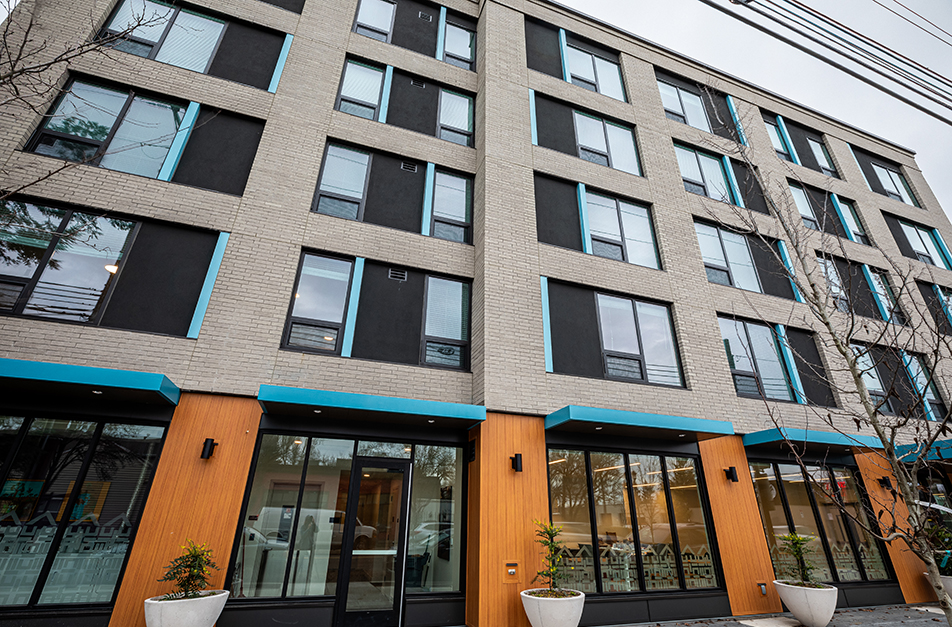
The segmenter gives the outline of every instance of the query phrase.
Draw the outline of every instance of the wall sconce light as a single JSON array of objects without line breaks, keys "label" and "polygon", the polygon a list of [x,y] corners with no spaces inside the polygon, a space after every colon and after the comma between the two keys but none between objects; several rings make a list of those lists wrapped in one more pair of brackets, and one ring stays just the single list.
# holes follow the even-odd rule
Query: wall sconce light
[{"label": "wall sconce light", "polygon": [[514,470],[517,472],[522,472],[523,469],[522,464],[522,453],[518,453],[511,457],[510,458],[513,471]]},{"label": "wall sconce light", "polygon": [[739,480],[736,467],[732,467],[726,468],[724,470],[726,477],[732,482],[738,482]]},{"label": "wall sconce light", "polygon": [[762,595],[765,596],[767,595],[766,583],[759,583],[757,584],[760,589]]},{"label": "wall sconce light", "polygon": [[893,489],[890,478],[885,476],[881,477],[877,480],[880,486],[888,491],[892,491]]},{"label": "wall sconce light", "polygon": [[206,438],[204,441],[203,447],[201,455],[201,459],[208,459],[212,457],[215,448],[219,444],[212,438]]}]

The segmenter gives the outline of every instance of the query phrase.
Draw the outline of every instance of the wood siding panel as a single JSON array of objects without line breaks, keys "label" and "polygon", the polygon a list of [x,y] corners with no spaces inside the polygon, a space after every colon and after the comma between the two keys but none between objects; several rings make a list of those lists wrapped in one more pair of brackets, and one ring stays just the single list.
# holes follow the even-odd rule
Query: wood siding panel
[{"label": "wood siding panel", "polygon": [[[466,620],[469,627],[528,627],[529,623],[522,607],[520,592],[533,586],[532,581],[541,566],[541,547],[535,543],[535,526],[532,520],[549,520],[547,464],[543,418],[489,413],[485,422],[471,431],[471,439],[476,441],[476,461],[470,464],[468,526],[469,537]],[[521,452],[523,459],[523,473],[512,470],[510,457]],[[508,576],[508,563],[516,563],[516,576]]]},{"label": "wood siding panel", "polygon": [[[180,554],[186,539],[210,545],[220,569],[211,576],[211,588],[222,589],[231,552],[262,411],[255,399],[184,393],[173,416],[152,486],[109,625],[113,627],[145,627],[143,599],[170,592],[171,584],[157,582],[169,561]],[[200,459],[204,438],[213,437],[219,444],[210,460]]]},{"label": "wood siding panel", "polygon": [[[721,560],[732,613],[738,616],[782,611],[781,602],[773,585],[774,573],[744,448],[741,436],[728,436],[698,442]],[[736,468],[739,481],[735,483],[726,478],[724,470],[732,466]],[[767,583],[767,595],[761,593],[760,583]]]},{"label": "wood siding panel", "polygon": [[[936,602],[936,596],[923,575],[925,568],[923,563],[908,547],[901,539],[887,544],[888,554],[906,603]],[[881,524],[887,527],[893,525],[892,510],[894,501],[891,493],[879,484],[879,479],[887,476],[894,487],[896,480],[886,460],[877,451],[867,451],[854,454],[875,514],[878,516],[882,510]],[[895,504],[896,516],[904,520],[908,515],[908,510],[901,500]]]}]

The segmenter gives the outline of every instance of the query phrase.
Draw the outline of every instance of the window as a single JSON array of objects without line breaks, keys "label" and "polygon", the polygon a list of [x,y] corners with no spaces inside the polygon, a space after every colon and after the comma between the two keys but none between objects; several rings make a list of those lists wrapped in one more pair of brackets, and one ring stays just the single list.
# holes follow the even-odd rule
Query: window
[{"label": "window", "polygon": [[714,156],[675,144],[675,149],[684,185],[686,191],[693,193],[707,196],[715,200],[732,204],[733,198],[722,160]]},{"label": "window", "polygon": [[850,346],[856,358],[857,365],[861,372],[861,376],[872,399],[879,411],[885,414],[895,414],[895,409],[892,403],[892,394],[887,395],[877,368],[883,359],[875,359],[871,348],[854,344]]},{"label": "window", "polygon": [[370,167],[371,157],[368,153],[336,145],[328,145],[318,190],[317,212],[338,217],[356,220],[360,218],[365,196],[367,174]]},{"label": "window", "polygon": [[467,366],[466,351],[468,345],[469,284],[430,276],[427,278],[423,356],[423,363],[430,365],[461,369]]},{"label": "window", "polygon": [[630,129],[575,110],[573,114],[575,124],[576,140],[579,157],[587,161],[606,166],[640,176],[640,171],[633,133]]},{"label": "window", "polygon": [[439,138],[466,146],[473,146],[473,102],[472,98],[442,89],[440,95]]},{"label": "window", "polygon": [[445,31],[444,54],[443,61],[468,70],[474,69],[475,61],[475,44],[476,34],[471,30],[447,21]]},{"label": "window", "polygon": [[600,93],[621,101],[625,103],[625,95],[620,67],[617,62],[606,59],[600,56],[570,45],[567,48],[567,63],[572,83],[588,90]]},{"label": "window", "polygon": [[434,181],[433,204],[433,213],[431,231],[433,237],[459,242],[470,242],[470,227],[472,219],[472,179],[442,171],[436,171]]},{"label": "window", "polygon": [[909,205],[918,206],[904,177],[899,171],[873,163],[872,167],[887,196],[894,199]]},{"label": "window", "polygon": [[898,324],[905,324],[906,320],[899,306],[895,295],[886,273],[876,270],[871,270],[869,276],[872,281],[872,287],[878,299],[878,301],[885,310],[885,316],[887,321],[894,322]]},{"label": "window", "polygon": [[835,178],[839,177],[833,164],[825,144],[812,138],[807,138],[807,141],[822,173]]},{"label": "window", "polygon": [[648,208],[631,203],[586,191],[587,215],[592,253],[598,256],[609,258],[657,269],[659,264],[653,236],[653,231]]},{"label": "window", "polygon": [[850,301],[839,272],[836,263],[833,259],[817,256],[817,263],[823,274],[830,297],[833,299],[838,310],[845,313],[850,311]]},{"label": "window", "polygon": [[186,106],[137,95],[133,90],[120,90],[74,80],[47,117],[29,146],[32,152],[70,161],[89,163],[110,169],[154,178],[158,177],[180,125]]},{"label": "window", "polygon": [[184,9],[146,0],[123,0],[114,13],[105,30],[108,35],[117,35],[133,29],[112,45],[119,50],[198,72],[206,73],[225,29],[225,22]]},{"label": "window", "polygon": [[778,123],[765,118],[765,123],[767,131],[774,149],[778,157],[783,160],[791,162],[793,161],[791,154]]},{"label": "window", "polygon": [[597,294],[598,315],[605,374],[607,378],[642,381],[671,386],[681,386],[682,382],[670,317],[667,307],[603,294]]},{"label": "window", "polygon": [[0,433],[5,441],[17,444],[8,453],[9,464],[2,479],[4,520],[0,533],[6,549],[0,557],[0,605],[25,607],[112,602],[142,512],[162,446],[165,427],[115,422],[35,417],[4,416],[0,418]]},{"label": "window", "polygon": [[562,527],[565,544],[560,558],[568,565],[566,587],[589,593],[616,593],[713,588],[718,586],[707,513],[699,486],[700,470],[694,458],[549,448],[548,453],[550,508],[552,522]]},{"label": "window", "polygon": [[796,206],[803,219],[805,225],[814,230],[821,230],[820,225],[818,221],[811,202],[803,188],[796,184],[790,183],[789,188],[794,200]]},{"label": "window", "polygon": [[931,420],[942,422],[946,417],[947,410],[937,391],[934,378],[923,357],[914,354],[909,356],[910,373],[916,385],[916,391],[922,401],[925,410],[931,414]]},{"label": "window", "polygon": [[388,43],[391,33],[396,5],[385,0],[361,0],[354,30],[358,33]]},{"label": "window", "polygon": [[658,82],[665,113],[668,118],[707,132],[712,132],[711,126],[701,96],[686,90],[662,81]]},{"label": "window", "polygon": [[285,343],[291,346],[335,353],[340,349],[339,339],[343,329],[344,317],[352,272],[353,262],[305,253],[301,264],[293,298]]},{"label": "window", "polygon": [[862,225],[855,207],[855,203],[838,197],[842,217],[845,223],[845,226],[852,235],[852,240],[867,245],[871,245],[870,240]]},{"label": "window", "polygon": [[902,230],[909,244],[912,248],[917,258],[924,263],[935,266],[949,268],[945,258],[941,253],[936,242],[936,235],[933,229],[907,222],[900,222]]},{"label": "window", "polygon": [[794,400],[787,373],[780,356],[779,349],[773,330],[767,326],[726,318],[718,317],[719,325],[737,393],[742,396],[788,401]]},{"label": "window", "polygon": [[702,223],[695,223],[695,228],[698,238],[709,282],[736,287],[751,291],[762,292],[758,276],[746,236]]},{"label": "window", "polygon": [[335,108],[343,112],[376,121],[378,115],[384,76],[384,71],[373,66],[349,60],[345,65],[339,97]]}]

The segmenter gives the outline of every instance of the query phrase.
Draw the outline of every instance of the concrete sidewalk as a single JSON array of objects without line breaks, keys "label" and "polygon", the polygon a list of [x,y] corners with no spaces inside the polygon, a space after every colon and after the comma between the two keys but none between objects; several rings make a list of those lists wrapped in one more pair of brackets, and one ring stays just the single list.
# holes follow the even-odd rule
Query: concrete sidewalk
[{"label": "concrete sidewalk", "polygon": [[[946,623],[944,614],[937,604],[922,604],[920,605],[897,605],[837,610],[828,627],[851,627],[855,626],[872,627],[939,627]],[[732,618],[700,620],[696,621],[655,623],[661,627],[796,627],[800,624],[789,613],[743,619]],[[624,627],[636,627],[634,624]]]}]

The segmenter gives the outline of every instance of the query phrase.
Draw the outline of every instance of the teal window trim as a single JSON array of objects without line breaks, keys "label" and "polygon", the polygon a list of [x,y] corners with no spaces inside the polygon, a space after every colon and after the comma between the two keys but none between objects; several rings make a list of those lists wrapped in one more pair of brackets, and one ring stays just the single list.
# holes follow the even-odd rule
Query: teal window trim
[{"label": "teal window trim", "polygon": [[803,386],[789,342],[784,325],[777,324],[773,327],[778,340],[777,344],[788,375],[788,381],[793,389],[795,399],[798,404],[807,404],[807,400],[805,394]]},{"label": "teal window trim", "polygon": [[612,425],[633,428],[647,428],[661,430],[660,433],[673,431],[685,433],[698,434],[735,435],[732,422],[690,417],[654,414],[624,410],[568,405],[546,416],[544,426],[546,430],[577,426],[581,424],[592,425]]},{"label": "teal window trim", "polygon": [[561,57],[563,76],[563,80],[567,82],[571,82],[571,77],[568,65],[567,37],[565,29],[561,28],[560,27],[559,32],[560,58]]},{"label": "teal window trim", "polygon": [[874,449],[882,449],[883,445],[877,436],[851,435],[842,433],[799,429],[781,427],[752,433],[748,433],[743,436],[743,446],[748,447],[771,443],[789,441],[795,443],[823,445],[858,446]]},{"label": "teal window trim", "polygon": [[531,133],[532,144],[538,147],[538,132],[536,108],[535,90],[529,88],[529,94]]},{"label": "teal window trim", "polygon": [[735,106],[734,100],[731,95],[726,95],[726,99],[730,113],[734,122],[740,143],[746,146],[749,145],[740,119]]},{"label": "teal window trim", "polygon": [[884,321],[889,321],[889,316],[887,307],[883,302],[876,288],[872,277],[872,273],[867,264],[862,264],[861,268],[862,268],[865,279],[873,296],[874,302],[875,302]]},{"label": "teal window trim", "polygon": [[932,228],[930,232],[933,240],[943,257],[943,262],[946,269],[952,270],[952,255],[946,245],[940,233],[936,229]]},{"label": "teal window trim", "polygon": [[585,184],[579,183],[577,187],[577,192],[578,200],[583,251],[588,254],[592,254],[591,238],[589,229],[587,213],[587,194]]},{"label": "teal window trim", "polygon": [[722,167],[729,185],[731,194],[734,200],[734,205],[742,208],[746,208],[742,197],[740,191],[729,157],[725,155],[726,156],[722,156]]},{"label": "teal window trim", "polygon": [[777,242],[780,255],[783,263],[789,274],[788,278],[790,282],[796,301],[804,304],[805,301],[793,278],[795,275],[795,269],[789,256],[787,251],[785,242],[782,240],[778,240]]},{"label": "teal window trim", "polygon": [[365,259],[358,256],[355,260],[348,301],[347,311],[342,344],[342,357],[351,357],[355,325],[362,282],[362,276],[364,268]]},{"label": "teal window trim", "polygon": [[952,324],[952,312],[949,307],[948,303],[941,289],[938,285],[934,284],[931,286],[936,297],[939,301],[946,316],[950,324]]},{"label": "teal window trim", "polygon": [[212,292],[219,273],[224,254],[230,234],[222,231],[219,235],[198,301],[186,337],[190,339],[197,339],[206,314]]},{"label": "teal window trim", "polygon": [[427,162],[425,178],[425,191],[421,229],[421,234],[427,236],[431,236],[432,210],[435,191],[435,164]]},{"label": "teal window trim", "polygon": [[275,93],[284,70],[289,52],[293,39],[293,35],[287,33],[269,85],[268,92]]},{"label": "teal window trim", "polygon": [[447,13],[446,8],[441,6],[439,15],[438,34],[436,53],[436,57],[439,61],[444,59],[445,43],[446,19]]},{"label": "teal window trim", "polygon": [[782,116],[778,115],[777,118],[778,126],[780,130],[787,148],[794,163],[798,165],[802,165],[797,153],[796,149],[793,144],[789,134],[784,120]]},{"label": "teal window trim", "polygon": [[929,403],[926,399],[925,390],[920,388],[919,383],[915,375],[915,369],[913,366],[912,359],[905,350],[900,349],[900,353],[906,372],[907,376],[911,383],[913,388],[921,403],[928,421],[937,421]]},{"label": "teal window trim", "polygon": [[549,300],[547,278],[544,275],[541,279],[541,292],[544,342],[545,364],[546,373],[554,373],[552,353],[551,325],[550,321]]},{"label": "teal window trim", "polygon": [[200,109],[200,105],[195,102],[190,102],[187,108],[177,132],[158,176],[157,179],[164,181],[171,181],[183,153],[191,132],[196,122]]},{"label": "teal window trim", "polygon": [[845,218],[844,210],[841,205],[836,194],[831,192],[830,196],[833,207],[843,228],[846,233],[849,240],[854,242],[858,241],[854,237],[852,230]]},{"label": "teal window trim", "polygon": [[387,120],[390,96],[392,86],[393,72],[393,67],[388,65],[385,71],[384,82],[382,90],[380,109],[378,117],[378,122],[385,124]]},{"label": "teal window trim", "polygon": [[858,169],[859,170],[866,185],[868,190],[873,191],[868,180],[865,173],[860,165],[859,161],[854,152],[852,145],[849,145],[850,152]]}]

